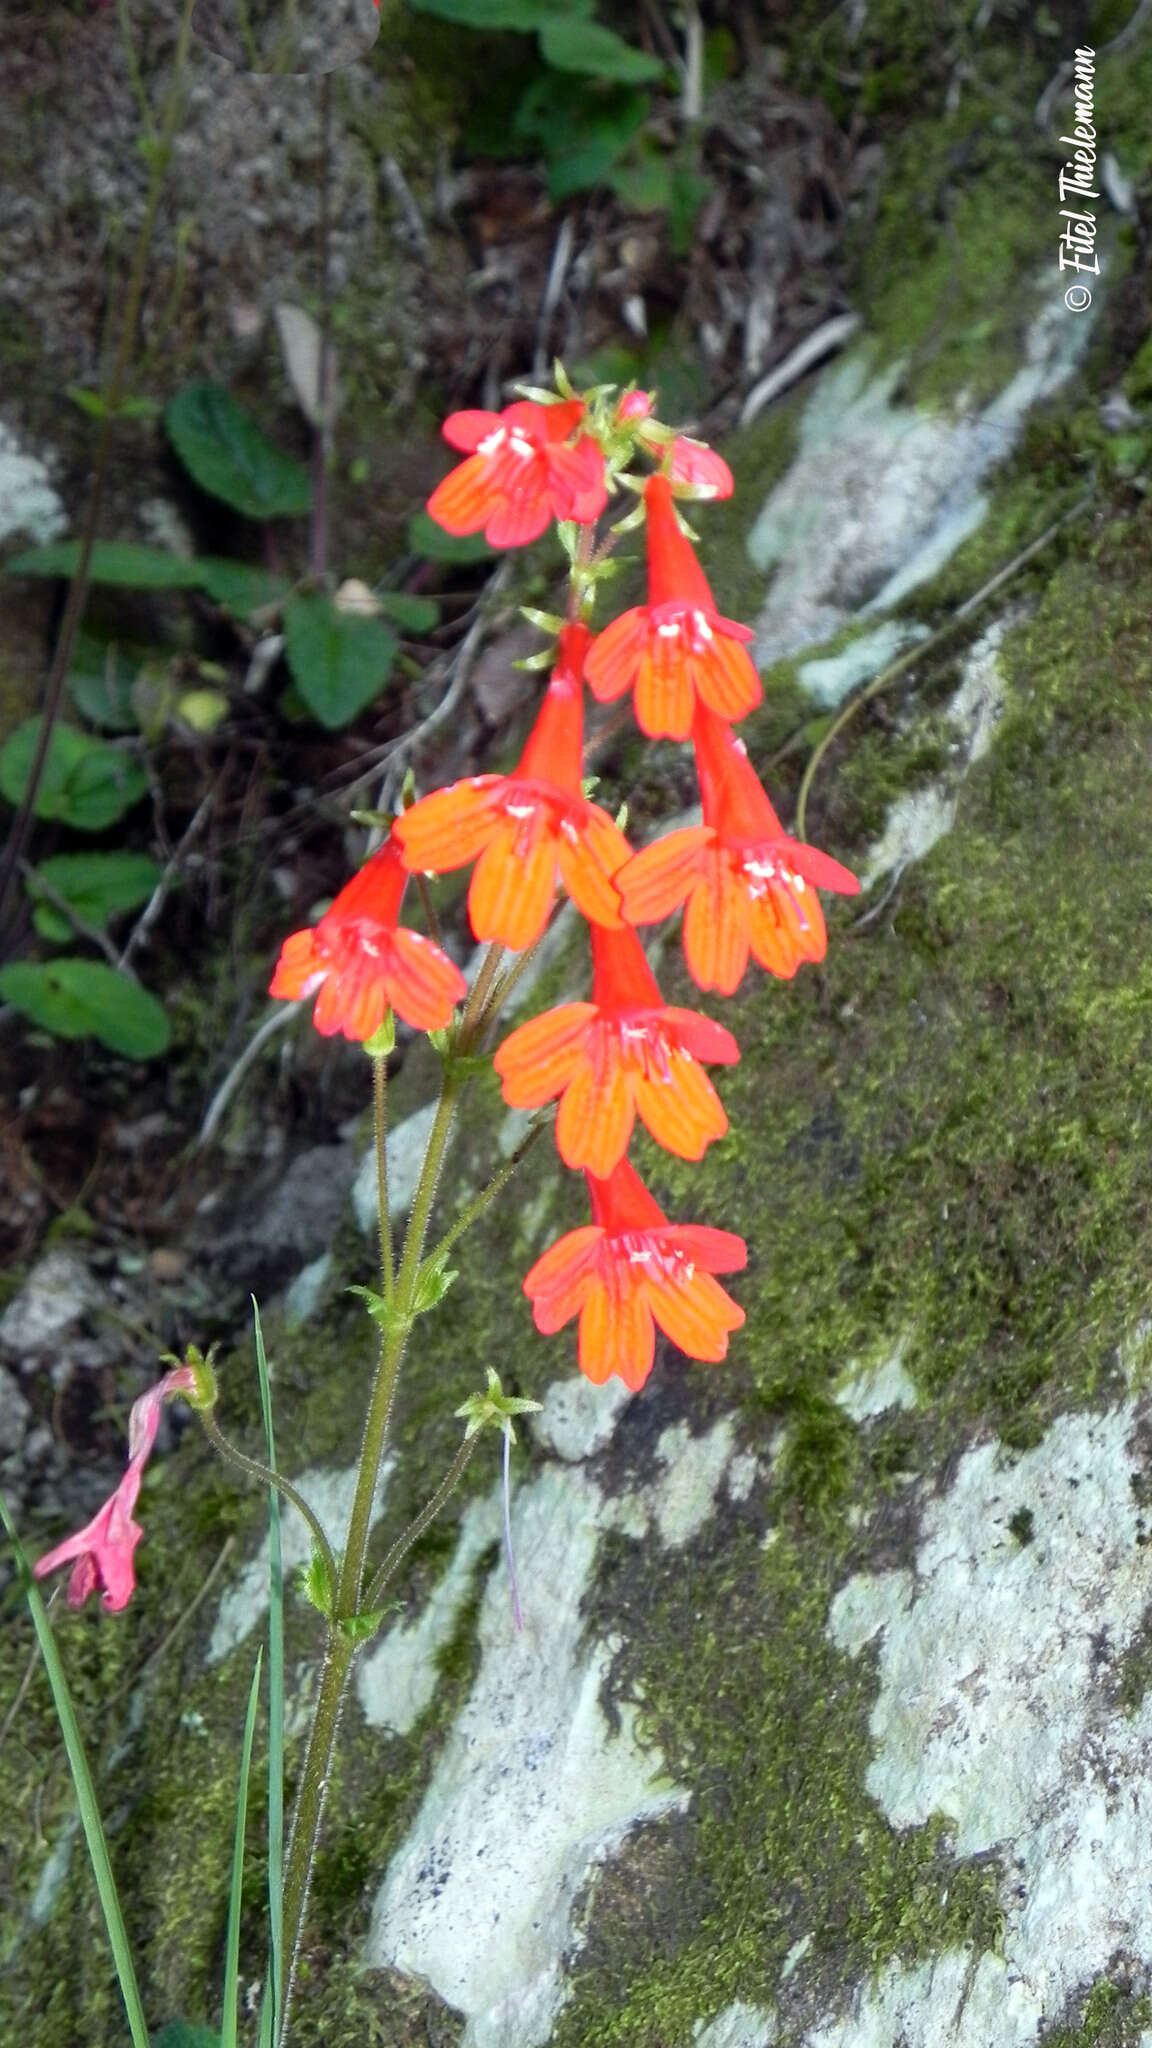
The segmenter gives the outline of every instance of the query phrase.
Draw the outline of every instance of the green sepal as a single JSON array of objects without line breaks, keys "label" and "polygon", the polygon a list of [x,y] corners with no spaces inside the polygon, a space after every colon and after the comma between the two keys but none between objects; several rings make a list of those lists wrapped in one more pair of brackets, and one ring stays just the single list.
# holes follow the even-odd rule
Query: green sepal
[{"label": "green sepal", "polygon": [[465,1442],[485,1427],[497,1427],[514,1443],[516,1439],[511,1417],[524,1413],[540,1411],[542,1404],[531,1399],[505,1395],[498,1374],[489,1366],[486,1370],[487,1386],[485,1393],[472,1395],[454,1412],[457,1417],[466,1419]]},{"label": "green sepal", "polygon": [[530,606],[520,606],[520,613],[530,624],[551,635],[557,635],[563,630],[564,620],[558,616]]},{"label": "green sepal", "polygon": [[304,1598],[328,1620],[333,1618],[335,1591],[326,1559],[318,1549],[313,1548],[309,1561],[299,1567],[297,1575],[297,1587]]},{"label": "green sepal", "polygon": [[380,830],[386,833],[390,833],[395,814],[372,809],[353,809],[350,813],[351,820],[371,830]]},{"label": "green sepal", "polygon": [[433,1254],[419,1269],[413,1289],[412,1302],[412,1316],[428,1312],[440,1302],[458,1276],[457,1270],[447,1268],[445,1256]]},{"label": "green sepal", "polygon": [[369,1288],[354,1285],[345,1290],[364,1299],[370,1316],[380,1329],[388,1336],[400,1335],[410,1329],[413,1317],[411,1313],[403,1311],[395,1301],[390,1301],[384,1296]]},{"label": "green sepal", "polygon": [[396,1040],[395,1014],[390,1007],[385,1013],[384,1019],[376,1031],[363,1041],[364,1051],[374,1059],[386,1058],[394,1051]]},{"label": "green sepal", "polygon": [[376,1632],[388,1609],[383,1607],[363,1613],[341,1618],[336,1622],[337,1632],[353,1643],[359,1643],[368,1639]]}]

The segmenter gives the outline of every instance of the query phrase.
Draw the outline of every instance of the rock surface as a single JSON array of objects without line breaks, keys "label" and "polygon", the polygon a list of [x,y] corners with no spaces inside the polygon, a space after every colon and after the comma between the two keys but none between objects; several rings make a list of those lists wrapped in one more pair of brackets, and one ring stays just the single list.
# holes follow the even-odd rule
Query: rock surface
[{"label": "rock surface", "polygon": [[[848,723],[810,792],[811,836],[867,877],[865,897],[831,910],[828,961],[787,984],[749,979],[725,1012],[743,1052],[722,1085],[732,1131],[697,1167],[637,1152],[667,1210],[745,1233],[750,1266],[734,1285],[748,1318],[722,1368],[689,1367],[662,1345],[649,1386],[633,1401],[573,1381],[571,1338],[537,1339],[518,1285],[529,1261],[585,1212],[541,1145],[527,1159],[514,1201],[486,1217],[446,1305],[422,1324],[403,1386],[378,1542],[389,1542],[426,1500],[459,1441],[452,1412],[495,1362],[508,1384],[544,1400],[513,1464],[512,1536],[526,1627],[512,1623],[493,1457],[476,1456],[458,1510],[414,1552],[395,1615],[358,1665],[312,1902],[299,2048],[425,2048],[1147,2048],[1152,2039],[1152,1929],[1145,1881],[1152,1662],[1148,1476],[1152,1161],[1148,789],[1152,744],[1152,517],[1099,407],[1126,363],[1104,292],[1098,330],[1073,328],[1051,262],[1051,200],[979,126],[947,140],[976,152],[954,209],[952,160],[931,155],[939,185],[901,216],[904,241],[877,222],[862,343],[733,444],[738,497],[699,521],[719,600],[758,622],[767,696],[748,743],[765,764],[828,711],[848,673],[857,688],[913,644],[918,660]],[[260,1505],[189,1444],[145,1487],[140,1599],[127,1619],[85,1616],[65,1633],[156,2024],[178,2012],[214,2022],[237,1729],[251,1675],[263,1581]],[[33,1690],[0,1761],[0,1794],[22,1816],[3,1921],[9,2000],[29,2048],[113,2037],[120,2016],[78,1854],[46,1702]],[[282,1457],[305,1486],[348,1467],[372,1355],[340,1285],[372,1277],[345,1252],[313,1317],[268,1325]],[[1122,171],[1145,178],[1152,59],[1144,42],[1099,68]],[[472,1186],[491,1168],[500,1098],[482,1082],[458,1152]],[[289,1682],[299,1702],[316,1672],[314,1617],[298,1602],[289,1609]],[[957,609],[1076,505],[1094,471],[1094,500],[969,617]],[[220,1369],[225,1410],[259,1442],[250,1358],[241,1350]],[[670,1001],[692,1000],[673,941],[659,964]],[[347,1492],[324,1496],[337,1540]],[[914,332],[893,327],[897,287]]]}]

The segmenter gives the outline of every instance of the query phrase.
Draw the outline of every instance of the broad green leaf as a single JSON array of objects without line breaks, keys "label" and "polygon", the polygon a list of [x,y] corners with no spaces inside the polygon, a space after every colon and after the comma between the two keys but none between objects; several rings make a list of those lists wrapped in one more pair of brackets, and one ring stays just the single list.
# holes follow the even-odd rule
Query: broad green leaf
[{"label": "broad green leaf", "polygon": [[439,623],[440,607],[435,599],[405,592],[387,590],[380,593],[378,599],[381,608],[403,631],[416,635],[426,634]]},{"label": "broad green leaf", "polygon": [[310,509],[312,493],[308,472],[300,463],[269,441],[254,419],[232,397],[224,387],[210,382],[199,382],[188,386],[167,404],[165,422],[173,447],[198,486],[248,516],[259,520],[304,514]]},{"label": "broad green leaf", "polygon": [[642,212],[656,212],[668,210],[673,194],[673,174],[668,158],[658,148],[638,150],[633,160],[614,166],[608,173],[606,182],[631,210]]},{"label": "broad green leaf", "polygon": [[91,723],[107,731],[120,732],[135,730],[137,723],[132,704],[133,684],[141,666],[154,649],[82,629],[76,635],[68,686],[76,706]]},{"label": "broad green leaf", "polygon": [[157,2034],[152,2036],[151,2048],[221,2048],[221,2037],[212,2029],[182,2020],[169,2021]]},{"label": "broad green leaf", "polygon": [[554,73],[545,75],[525,96],[515,122],[517,133],[535,145],[546,159],[550,195],[555,201],[602,182],[649,114],[649,96],[638,88],[574,83],[570,77]]},{"label": "broad green leaf", "polygon": [[114,1051],[136,1060],[156,1057],[167,1049],[171,1034],[168,1015],[155,997],[107,964],[80,958],[63,958],[44,963],[14,962],[0,969],[0,999],[13,1004],[30,1021],[60,1038],[95,1037]]},{"label": "broad green leaf", "polygon": [[202,557],[195,562],[197,584],[218,604],[236,616],[247,617],[253,612],[277,603],[286,595],[290,586],[287,579],[261,567],[222,558]]},{"label": "broad green leaf", "polygon": [[[147,777],[135,758],[58,721],[53,729],[35,804],[35,814],[41,819],[54,819],[80,830],[102,831],[115,822],[147,792]],[[38,744],[41,720],[33,717],[17,727],[0,754],[0,793],[15,806],[23,797]]]},{"label": "broad green leaf", "polygon": [[162,876],[162,867],[148,855],[124,851],[60,854],[43,860],[26,878],[26,891],[37,906],[33,919],[40,934],[55,941],[70,939],[74,928],[53,904],[45,900],[38,883],[46,883],[90,926],[102,928],[115,913],[130,910],[148,899]]},{"label": "broad green leaf", "polygon": [[[196,564],[166,550],[132,542],[96,542],[89,555],[88,578],[94,584],[146,589],[194,588],[201,580]],[[8,573],[72,578],[79,563],[80,545],[74,540],[48,544],[22,553],[6,564]]]},{"label": "broad green leaf", "polygon": [[[131,542],[100,542],[91,549],[88,580],[98,585],[144,589],[203,589],[216,603],[241,616],[277,601],[290,588],[287,579],[262,568],[224,558],[206,557],[188,560],[166,551]],[[72,578],[79,559],[79,544],[75,541],[62,541],[27,550],[6,563],[6,573]]]},{"label": "broad green leaf", "polygon": [[543,57],[556,69],[628,84],[656,80],[664,75],[666,67],[659,59],[632,47],[613,31],[597,22],[575,18],[566,9],[552,16],[541,25],[539,39]]},{"label": "broad green leaf", "polygon": [[479,30],[506,30],[530,33],[567,14],[585,16],[591,12],[595,0],[409,0],[414,11],[427,13]]},{"label": "broad green leaf", "polygon": [[448,533],[425,512],[421,511],[409,518],[407,532],[408,544],[411,550],[427,559],[459,564],[470,563],[494,558],[495,552],[487,543],[482,533],[459,536]]},{"label": "broad green leaf", "polygon": [[359,617],[339,611],[327,595],[315,594],[293,598],[284,610],[287,661],[298,690],[317,719],[332,731],[344,727],[379,694],[391,671],[398,645],[395,631],[380,619]]}]

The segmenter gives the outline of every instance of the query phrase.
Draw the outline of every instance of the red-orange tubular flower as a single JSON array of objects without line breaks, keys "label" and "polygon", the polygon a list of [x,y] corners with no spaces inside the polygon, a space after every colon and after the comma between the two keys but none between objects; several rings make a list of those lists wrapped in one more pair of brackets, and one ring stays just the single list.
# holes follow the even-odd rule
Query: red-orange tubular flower
[{"label": "red-orange tubular flower", "polygon": [[705,822],[701,826],[670,833],[635,855],[617,877],[628,921],[639,924],[661,920],[685,903],[684,946],[689,970],[699,987],[731,995],[743,977],[750,951],[767,971],[789,979],[802,961],[823,959],[827,934],[816,886],[851,895],[859,891],[859,880],[831,857],[786,835],[740,741],[725,722],[701,709],[692,728]]},{"label": "red-orange tubular flower", "polygon": [[582,796],[583,693],[582,667],[590,635],[585,625],[572,624],[561,631],[558,660],[537,719],[517,768],[510,776],[484,775],[468,778],[422,799],[396,820],[394,834],[412,871],[443,872],[477,861],[469,889],[469,913],[475,937],[521,950],[533,944],[546,927],[558,876],[581,913],[592,923],[620,926],[622,920],[613,875],[631,853],[627,840],[608,814]]},{"label": "red-orange tubular flower", "polygon": [[641,1388],[653,1364],[655,1323],[688,1357],[716,1363],[726,1356],[729,1334],[744,1322],[744,1314],[711,1275],[743,1269],[747,1250],[741,1237],[712,1227],[671,1224],[626,1159],[605,1179],[587,1175],[593,1222],[562,1237],[535,1263],[522,1285],[532,1304],[537,1329],[551,1335],[579,1312],[579,1364],[583,1373],[598,1384],[617,1374],[632,1391]]},{"label": "red-orange tubular flower", "polygon": [[636,721],[649,737],[688,738],[698,698],[725,719],[739,719],[761,702],[762,686],[745,644],[754,637],[749,628],[721,617],[691,545],[677,524],[671,478],[660,473],[647,481],[644,494],[647,515],[648,603],[625,612],[599,635],[587,659],[586,674],[594,694],[600,701],[612,701],[633,686]]},{"label": "red-orange tubular flower", "polygon": [[270,989],[272,996],[300,1000],[320,990],[313,1017],[318,1032],[329,1037],[340,1031],[351,1040],[366,1040],[380,1027],[389,1008],[418,1030],[441,1029],[450,1023],[454,1006],[468,993],[463,974],[430,939],[396,925],[409,874],[396,844],[390,840],[347,884],[315,927],[294,933],[285,941]]},{"label": "red-orange tubular flower", "polygon": [[509,1105],[531,1110],[561,1096],[556,1126],[557,1147],[566,1164],[606,1180],[625,1155],[637,1111],[654,1139],[672,1153],[695,1161],[728,1127],[723,1107],[699,1061],[733,1064],[740,1057],[737,1042],[725,1028],[694,1012],[665,1005],[634,930],[592,927],[593,1001],[566,1004],[520,1026],[501,1044],[494,1061]]},{"label": "red-orange tubular flower", "polygon": [[590,523],[599,517],[607,502],[604,456],[596,441],[584,434],[568,445],[585,412],[584,401],[576,399],[549,406],[522,400],[498,413],[479,410],[462,411],[449,416],[441,429],[447,442],[469,455],[436,489],[427,503],[428,514],[450,533],[464,535],[482,530],[493,548],[521,545],[537,538],[554,519]]}]

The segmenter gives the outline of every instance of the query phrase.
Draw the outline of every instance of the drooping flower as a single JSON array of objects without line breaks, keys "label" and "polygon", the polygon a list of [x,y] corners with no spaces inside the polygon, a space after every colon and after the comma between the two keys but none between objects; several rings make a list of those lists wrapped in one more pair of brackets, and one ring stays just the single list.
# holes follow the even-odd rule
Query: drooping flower
[{"label": "drooping flower", "polygon": [[156,1440],[163,1403],[177,1394],[193,1396],[197,1393],[197,1377],[192,1367],[184,1365],[169,1372],[134,1403],[129,1417],[129,1464],[115,1492],[86,1527],[41,1557],[33,1568],[33,1576],[41,1579],[68,1562],[73,1564],[66,1596],[69,1606],[81,1607],[93,1590],[101,1590],[105,1608],[118,1612],[125,1607],[135,1587],[134,1553],[144,1531],[133,1518],[144,1470]]},{"label": "drooping flower", "polygon": [[706,444],[687,436],[678,436],[672,445],[669,473],[673,484],[691,486],[693,497],[721,500],[731,496],[734,489],[734,480],[728,464]]},{"label": "drooping flower", "polygon": [[786,835],[741,743],[724,721],[700,709],[692,730],[702,797],[703,825],[670,833],[634,855],[617,877],[628,921],[639,924],[661,920],[686,902],[683,937],[689,971],[700,987],[731,995],[743,977],[750,952],[767,971],[789,979],[802,961],[823,959],[827,936],[816,887],[853,895],[859,891],[859,880],[831,857]]},{"label": "drooping flower", "polygon": [[692,546],[677,524],[671,478],[661,473],[649,478],[644,490],[647,519],[648,603],[625,612],[599,635],[585,664],[589,684],[599,701],[612,701],[633,686],[636,722],[649,737],[688,738],[698,698],[725,719],[739,719],[761,702],[762,686],[745,644],[753,638],[752,630],[720,615]]},{"label": "drooping flower", "polygon": [[540,712],[516,770],[509,776],[483,775],[466,779],[421,799],[397,820],[393,832],[411,871],[442,872],[476,861],[467,899],[474,936],[521,950],[534,943],[546,926],[558,877],[584,917],[594,923],[618,926],[622,921],[613,875],[630,854],[629,844],[607,813],[582,795],[583,663],[590,635],[585,625],[571,624],[561,631],[558,658]]},{"label": "drooping flower", "polygon": [[564,1236],[537,1261],[523,1282],[539,1331],[551,1335],[579,1312],[579,1363],[582,1371],[597,1384],[616,1374],[634,1391],[643,1385],[654,1360],[654,1323],[689,1357],[716,1363],[726,1355],[729,1333],[744,1323],[744,1313],[711,1276],[743,1269],[747,1250],[740,1236],[706,1226],[671,1224],[625,1158],[605,1180],[587,1175],[593,1222]]},{"label": "drooping flower", "polygon": [[597,443],[585,433],[570,441],[585,413],[583,400],[575,399],[548,406],[522,400],[497,413],[475,409],[449,415],[442,429],[446,441],[469,456],[441,482],[428,501],[427,513],[451,534],[466,535],[483,529],[489,545],[498,548],[521,545],[537,538],[554,519],[590,523],[600,516],[607,501],[604,457]]},{"label": "drooping flower", "polygon": [[636,933],[625,926],[618,930],[590,928],[594,968],[592,1001],[569,1003],[533,1019],[511,1033],[498,1050],[494,1062],[506,1100],[513,1107],[532,1110],[560,1096],[555,1138],[565,1164],[605,1180],[625,1155],[637,1112],[655,1140],[674,1154],[696,1160],[728,1127],[723,1107],[700,1062],[735,1063],[740,1051],[730,1032],[698,1013],[665,1005]]},{"label": "drooping flower", "polygon": [[299,1001],[320,990],[314,1014],[315,1029],[327,1037],[341,1031],[350,1040],[367,1040],[379,1029],[389,1008],[418,1030],[442,1029],[450,1023],[454,1006],[468,993],[463,974],[430,939],[396,924],[409,875],[397,844],[392,839],[354,875],[315,926],[292,934],[284,943],[270,989],[272,996]]}]

